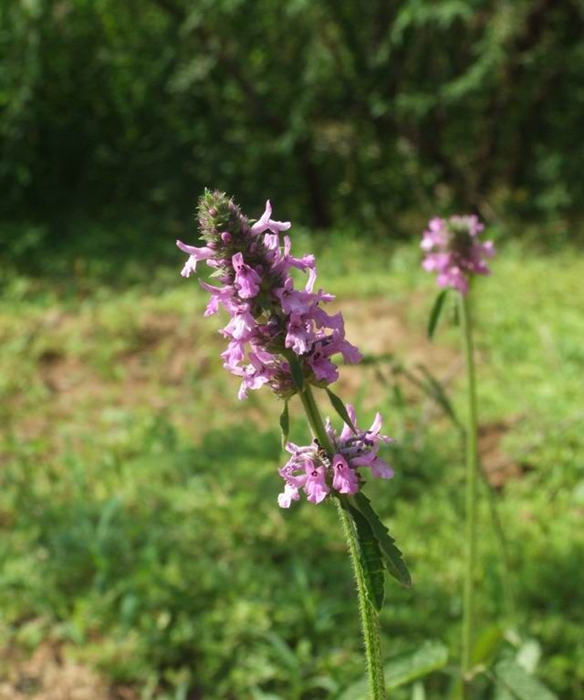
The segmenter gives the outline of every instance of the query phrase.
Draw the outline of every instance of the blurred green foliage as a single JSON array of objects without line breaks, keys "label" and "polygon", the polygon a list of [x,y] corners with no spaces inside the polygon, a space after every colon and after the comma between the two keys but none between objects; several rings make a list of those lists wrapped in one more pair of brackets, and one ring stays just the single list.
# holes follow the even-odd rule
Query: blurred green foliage
[{"label": "blurred green foliage", "polygon": [[555,218],[581,212],[584,199],[584,142],[579,136],[584,118],[584,42],[584,8],[579,0],[475,0],[335,1],[168,0],[8,0],[0,4],[0,184],[4,214],[49,222],[63,236],[70,214],[81,211],[101,216],[136,210],[187,218],[194,208],[194,195],[207,185],[234,192],[245,208],[271,196],[286,215],[312,226],[358,225],[361,230],[387,232],[387,218],[416,207],[426,214],[455,207],[479,209],[484,215],[512,211],[528,216]]}]

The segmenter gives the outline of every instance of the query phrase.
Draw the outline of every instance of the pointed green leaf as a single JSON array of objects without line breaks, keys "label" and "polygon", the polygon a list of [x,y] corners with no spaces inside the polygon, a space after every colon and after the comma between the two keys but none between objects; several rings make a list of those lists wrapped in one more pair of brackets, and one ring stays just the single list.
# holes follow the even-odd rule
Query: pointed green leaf
[{"label": "pointed green leaf", "polygon": [[534,677],[529,675],[524,669],[515,662],[511,660],[505,660],[498,663],[494,670],[494,676],[497,683],[503,690],[503,696],[506,692],[513,700],[557,700],[557,696],[542,683]]},{"label": "pointed green leaf", "polygon": [[[418,648],[412,651],[401,654],[389,660],[384,669],[387,690],[392,690],[416,680],[444,667],[447,662],[447,649],[441,642],[426,641]],[[368,686],[367,679],[363,678],[348,688],[338,700],[366,700],[368,696]]]},{"label": "pointed green leaf", "polygon": [[411,577],[403,559],[402,553],[395,544],[395,540],[391,537],[388,530],[372,507],[367,497],[361,491],[354,495],[347,498],[352,506],[360,511],[367,520],[373,531],[385,560],[386,566],[389,574],[405,587],[411,587]]},{"label": "pointed green leaf", "polygon": [[354,522],[359,548],[361,564],[366,584],[369,601],[377,611],[381,610],[384,598],[384,571],[382,555],[376,538],[366,518],[355,508],[347,503],[347,509]]},{"label": "pointed green leaf", "polygon": [[357,431],[353,423],[350,418],[344,403],[339,397],[326,387],[326,391],[329,397],[331,403],[333,407],[337,413],[348,426],[350,427],[354,434],[357,434]]},{"label": "pointed green leaf", "polygon": [[288,441],[290,423],[289,422],[289,414],[288,401],[285,401],[284,407],[279,420],[281,431],[282,448],[284,449]]},{"label": "pointed green leaf", "polygon": [[290,366],[292,379],[297,391],[301,392],[304,387],[304,374],[302,366],[300,361],[297,356],[292,353],[287,357]]},{"label": "pointed green leaf", "polygon": [[432,340],[439,321],[446,297],[448,293],[448,289],[441,291],[436,298],[430,314],[427,330],[427,335],[430,340]]}]

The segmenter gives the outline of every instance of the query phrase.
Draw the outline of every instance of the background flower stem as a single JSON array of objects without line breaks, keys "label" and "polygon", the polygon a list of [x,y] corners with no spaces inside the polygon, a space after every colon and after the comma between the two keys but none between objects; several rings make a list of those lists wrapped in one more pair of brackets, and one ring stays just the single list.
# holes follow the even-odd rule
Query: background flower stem
[{"label": "background flower stem", "polygon": [[468,398],[466,444],[466,554],[463,597],[463,618],[461,667],[463,684],[463,695],[466,700],[471,699],[471,688],[472,652],[474,640],[474,580],[476,564],[477,496],[477,485],[479,465],[478,452],[478,438],[477,405],[473,339],[472,334],[472,311],[469,291],[468,295],[460,294],[460,313],[463,347],[467,372],[467,392]]}]

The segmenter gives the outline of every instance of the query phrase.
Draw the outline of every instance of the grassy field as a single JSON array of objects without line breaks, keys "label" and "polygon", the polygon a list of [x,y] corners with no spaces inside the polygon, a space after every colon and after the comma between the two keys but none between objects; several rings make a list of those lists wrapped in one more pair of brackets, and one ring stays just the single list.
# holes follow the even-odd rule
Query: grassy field
[{"label": "grassy field", "polygon": [[[0,698],[61,698],[68,688],[85,689],[87,698],[194,700],[314,700],[337,697],[362,674],[360,641],[350,571],[334,508],[303,503],[282,512],[275,503],[281,484],[275,469],[283,462],[277,426],[278,404],[266,391],[237,402],[237,381],[221,368],[220,318],[203,319],[205,298],[195,281],[180,279],[181,253],[158,266],[120,258],[115,250],[103,275],[98,262],[74,257],[55,271],[7,275],[0,300],[0,615]],[[486,496],[482,500],[480,612],[483,644],[504,635],[496,654],[519,657],[564,700],[584,697],[584,401],[584,318],[581,295],[584,259],[569,249],[552,253],[516,243],[503,244],[491,278],[479,280],[477,306],[482,458],[502,522],[508,562],[504,567]],[[421,364],[442,382],[456,410],[463,405],[462,369],[457,328],[443,327],[432,346],[425,339],[425,324],[435,293],[432,279],[420,270],[418,250],[412,246],[374,245],[339,236],[314,241],[304,232],[296,238],[295,251],[318,250],[320,283],[339,297],[333,306],[345,312],[349,337],[369,356],[366,365],[343,370],[338,393],[368,418],[381,409],[389,433],[399,439],[387,452],[397,474],[392,482],[369,484],[367,491],[403,550],[416,583],[410,592],[390,583],[382,623],[387,658],[430,639],[445,642],[455,665],[459,642],[463,468],[459,435],[440,404],[410,381],[425,378]],[[395,700],[447,698],[449,666],[416,685],[394,691]],[[307,438],[298,405],[293,410],[292,437]]]}]

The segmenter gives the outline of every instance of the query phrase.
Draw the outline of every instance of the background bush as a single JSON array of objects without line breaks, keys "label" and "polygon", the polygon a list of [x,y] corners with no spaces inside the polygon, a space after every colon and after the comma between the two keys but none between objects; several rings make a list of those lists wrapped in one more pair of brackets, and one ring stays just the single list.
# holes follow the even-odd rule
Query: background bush
[{"label": "background bush", "polygon": [[11,0],[0,6],[0,115],[2,208],[11,216],[46,220],[63,235],[73,213],[106,215],[139,210],[188,218],[194,208],[193,196],[208,184],[234,193],[247,206],[271,195],[288,217],[318,228],[351,224],[387,233],[387,218],[416,207],[429,214],[437,208],[480,209],[485,216],[511,211],[526,216],[556,218],[580,213],[584,199],[583,142],[575,138],[584,122],[583,3],[569,0],[469,0],[343,1],[201,0],[196,3],[176,0]]}]

